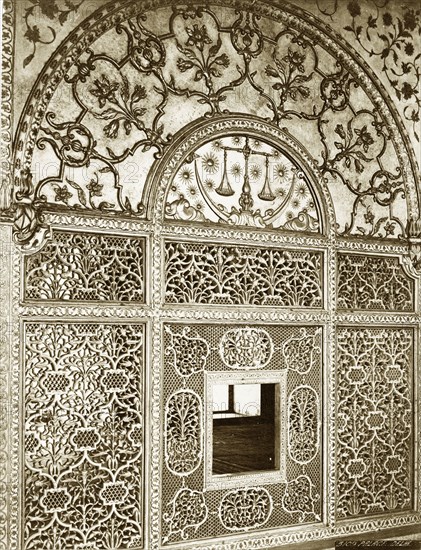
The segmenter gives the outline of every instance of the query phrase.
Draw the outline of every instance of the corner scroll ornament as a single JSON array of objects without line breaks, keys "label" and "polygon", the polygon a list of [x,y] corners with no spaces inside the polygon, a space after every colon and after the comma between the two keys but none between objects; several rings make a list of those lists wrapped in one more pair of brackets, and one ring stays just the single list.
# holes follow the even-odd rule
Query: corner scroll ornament
[{"label": "corner scroll ornament", "polygon": [[194,534],[206,520],[208,516],[208,509],[206,505],[203,493],[186,487],[179,489],[172,500],[167,505],[172,507],[171,512],[164,513],[163,518],[169,527],[169,532],[163,539],[163,544],[167,543],[173,535],[179,534],[184,541],[189,538],[189,529],[193,529]]},{"label": "corner scroll ornament", "polygon": [[282,345],[282,354],[288,368],[297,372],[302,375],[307,374],[312,368],[317,356],[321,354],[321,350],[320,343],[318,343],[319,337],[321,334],[321,329],[319,328],[312,334],[308,332],[306,328],[301,328],[300,333],[298,337],[292,337]]},{"label": "corner scroll ornament", "polygon": [[20,182],[20,190],[16,192],[15,201],[11,206],[11,210],[14,215],[14,230],[13,239],[18,244],[27,246],[31,244],[36,246],[43,238],[48,227],[44,222],[44,216],[42,212],[42,208],[45,202],[45,198],[41,197],[37,199],[33,199],[32,194],[33,185],[32,184],[32,175],[28,168],[22,171]]},{"label": "corner scroll ornament", "polygon": [[412,264],[413,270],[419,278],[421,275],[421,218],[416,219],[412,218],[414,219],[410,219],[407,225],[407,230],[409,249],[409,254],[410,260]]},{"label": "corner scroll ornament", "polygon": [[207,358],[210,353],[209,346],[205,340],[197,336],[190,336],[190,327],[184,327],[180,333],[174,332],[171,327],[165,325],[165,333],[170,337],[170,342],[165,351],[166,356],[172,355],[174,368],[179,375],[186,378],[196,373],[202,372],[206,366]]},{"label": "corner scroll ornament", "polygon": [[299,475],[297,478],[287,483],[284,495],[282,499],[282,505],[285,510],[291,514],[299,513],[299,521],[303,522],[307,520],[307,518],[320,521],[321,517],[316,511],[316,504],[320,502],[320,494],[313,494],[314,488],[315,488],[309,476],[305,475]]}]

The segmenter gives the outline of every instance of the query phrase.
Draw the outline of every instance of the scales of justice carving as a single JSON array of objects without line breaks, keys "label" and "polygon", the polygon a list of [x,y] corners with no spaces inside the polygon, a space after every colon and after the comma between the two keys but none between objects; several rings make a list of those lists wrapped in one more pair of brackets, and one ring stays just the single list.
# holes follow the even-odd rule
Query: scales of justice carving
[{"label": "scales of justice carving", "polygon": [[305,174],[282,152],[258,137],[235,134],[208,142],[189,155],[176,173],[169,188],[165,210],[166,218],[175,220],[220,222],[238,226],[277,228],[299,231],[319,232],[321,224],[316,199]]}]

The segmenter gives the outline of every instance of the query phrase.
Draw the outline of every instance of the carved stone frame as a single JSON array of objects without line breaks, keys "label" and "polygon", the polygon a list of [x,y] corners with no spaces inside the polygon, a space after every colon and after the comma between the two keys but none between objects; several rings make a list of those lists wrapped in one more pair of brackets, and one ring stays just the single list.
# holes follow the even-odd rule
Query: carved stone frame
[{"label": "carved stone frame", "polygon": [[[227,488],[261,485],[284,482],[286,478],[286,384],[287,370],[241,372],[207,372],[205,376],[206,413],[205,428],[205,474],[204,489]],[[277,422],[279,430],[275,440],[275,455],[279,456],[278,460],[279,464],[274,471],[245,473],[224,475],[216,475],[212,473],[213,437],[213,386],[215,382],[224,383],[272,384],[276,384],[275,397],[276,415],[280,415]]]}]

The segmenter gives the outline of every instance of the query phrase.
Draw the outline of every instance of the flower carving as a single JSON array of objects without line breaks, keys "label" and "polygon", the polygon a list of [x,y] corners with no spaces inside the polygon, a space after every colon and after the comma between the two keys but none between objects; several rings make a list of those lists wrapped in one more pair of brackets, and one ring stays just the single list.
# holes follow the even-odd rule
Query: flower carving
[{"label": "flower carving", "polygon": [[368,131],[366,125],[359,129],[355,129],[354,131],[358,138],[355,143],[356,145],[361,146],[365,152],[368,152],[369,147],[374,143],[374,140],[372,136]]},{"label": "flower carving", "polygon": [[126,135],[129,135],[134,127],[140,130],[146,130],[142,117],[146,112],[146,108],[138,105],[140,101],[146,98],[146,90],[144,86],[136,84],[131,92],[129,82],[126,76],[122,75],[122,82],[111,81],[104,73],[101,77],[94,80],[94,87],[89,89],[89,92],[98,99],[99,107],[104,108],[109,102],[110,106],[107,109],[97,115],[98,118],[106,119],[111,119],[111,122],[104,126],[104,134],[113,140],[119,136],[120,124],[122,124]]},{"label": "flower carving", "polygon": [[188,35],[188,38],[186,44],[188,46],[193,46],[197,47],[202,52],[205,46],[203,45],[213,43],[209,36],[206,28],[203,24],[200,28],[198,24],[194,24],[192,28],[186,27],[186,31]]},{"label": "flower carving", "polygon": [[374,143],[372,135],[368,130],[366,124],[360,128],[352,129],[351,123],[348,123],[346,131],[342,124],[337,124],[334,131],[342,141],[335,141],[334,145],[339,151],[330,163],[333,165],[343,160],[346,168],[350,169],[353,160],[356,172],[361,173],[364,171],[365,167],[361,161],[368,162],[372,159],[364,154],[368,152],[370,148]]},{"label": "flower carving", "polygon": [[111,82],[108,77],[104,74],[102,74],[101,77],[94,80],[94,87],[89,90],[91,94],[98,98],[99,107],[103,108],[108,100],[112,103],[117,103],[116,92],[120,87],[118,82]]},{"label": "flower carving", "polygon": [[64,184],[61,188],[58,184],[55,189],[55,199],[56,201],[65,203],[67,205],[69,199],[74,195],[67,189],[69,188],[65,185]]},{"label": "flower carving", "polygon": [[277,80],[271,85],[274,90],[279,92],[279,102],[276,108],[275,118],[277,122],[285,116],[285,103],[289,100],[296,101],[308,98],[310,95],[310,87],[303,85],[312,79],[312,73],[306,75],[305,63],[311,63],[304,51],[308,44],[293,37],[288,46],[286,55],[279,59],[278,49],[274,50],[272,57],[274,65],[267,65],[265,69],[266,76]]}]

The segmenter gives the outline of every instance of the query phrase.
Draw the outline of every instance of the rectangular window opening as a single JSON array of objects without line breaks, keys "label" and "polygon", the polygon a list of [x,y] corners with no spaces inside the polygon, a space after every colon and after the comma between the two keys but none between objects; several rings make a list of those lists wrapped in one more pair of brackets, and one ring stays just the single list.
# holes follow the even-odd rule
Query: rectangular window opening
[{"label": "rectangular window opening", "polygon": [[212,475],[236,474],[264,471],[271,471],[279,469],[279,435],[280,431],[279,420],[280,415],[279,406],[279,384],[273,383],[252,384],[239,382],[224,384],[213,384],[212,389],[212,403],[213,407],[212,422],[212,439],[213,443],[212,454]]}]

